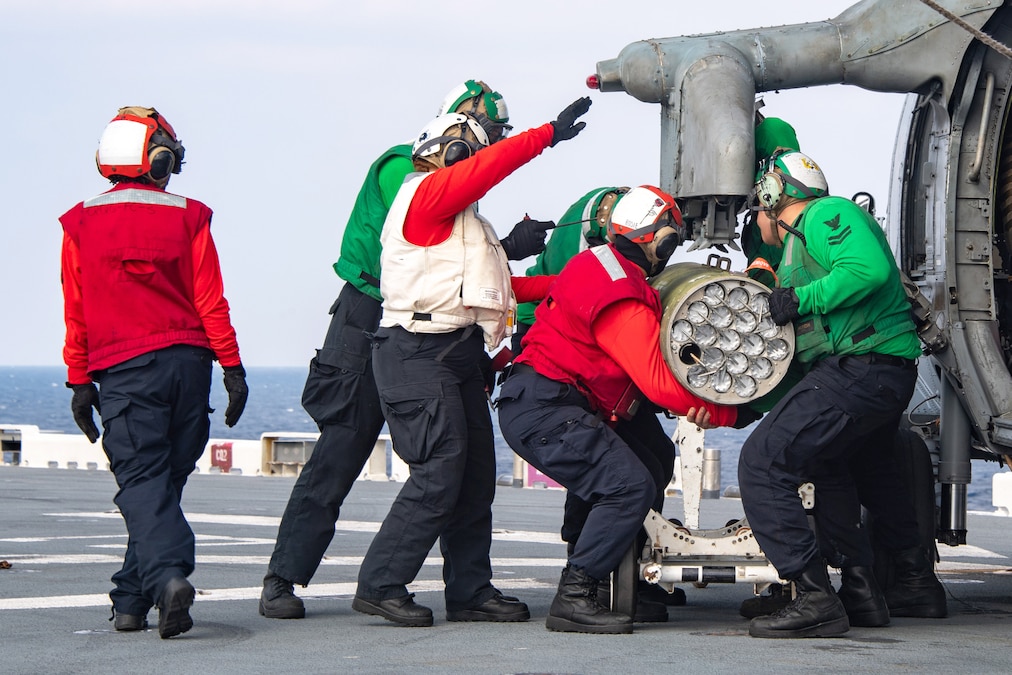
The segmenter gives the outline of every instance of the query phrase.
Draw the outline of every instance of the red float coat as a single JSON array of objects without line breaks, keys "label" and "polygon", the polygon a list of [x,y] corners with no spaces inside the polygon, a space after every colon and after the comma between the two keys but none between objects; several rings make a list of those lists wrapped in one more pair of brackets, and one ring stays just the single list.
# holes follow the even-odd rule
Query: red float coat
[{"label": "red float coat", "polygon": [[646,282],[644,271],[627,259],[610,244],[582,252],[573,258],[549,289],[547,300],[536,308],[535,322],[524,338],[523,350],[516,362],[528,364],[545,377],[577,387],[597,411],[611,413],[630,384],[634,383],[647,399],[679,415],[685,415],[691,407],[710,410],[712,425],[719,426],[733,425],[737,416],[736,408],[707,402],[690,393],[676,380],[663,360],[659,340],[661,309],[658,292]]},{"label": "red float coat", "polygon": [[240,365],[238,346],[223,288],[216,249],[210,234],[211,210],[201,202],[172,194],[151,185],[127,181],[100,195],[75,205],[59,219],[63,227],[62,280],[65,302],[66,337],[64,355],[70,384],[88,384],[91,373],[168,346],[182,344],[211,348],[223,366]]}]

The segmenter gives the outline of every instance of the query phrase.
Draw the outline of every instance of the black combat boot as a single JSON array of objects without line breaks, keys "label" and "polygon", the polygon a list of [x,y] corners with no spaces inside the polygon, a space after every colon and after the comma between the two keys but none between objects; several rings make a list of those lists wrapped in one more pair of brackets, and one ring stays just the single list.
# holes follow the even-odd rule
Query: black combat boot
[{"label": "black combat boot", "polygon": [[633,632],[632,618],[624,614],[608,610],[598,602],[597,595],[599,580],[588,575],[582,568],[567,566],[563,571],[558,590],[550,609],[545,625],[550,630],[564,632],[602,633],[616,634]]},{"label": "black combat boot", "polygon": [[[641,581],[639,586],[633,619],[634,623],[652,623],[667,622],[669,618],[665,605],[648,597],[642,588],[644,584],[654,586]],[[611,609],[611,584],[609,578],[600,581],[597,591],[597,601],[604,608]],[[662,593],[667,594],[664,590],[657,587]]]},{"label": "black combat boot", "polygon": [[145,630],[148,626],[146,615],[135,614],[135,615],[120,613],[113,608],[112,615],[109,620],[114,622],[114,627],[116,631],[123,632],[129,632]]},{"label": "black combat boot", "polygon": [[784,608],[792,601],[792,595],[790,585],[770,584],[767,594],[756,595],[743,601],[739,610],[741,616],[750,619],[771,614]]},{"label": "black combat boot", "polygon": [[188,631],[193,627],[192,619],[189,614],[189,609],[193,603],[195,595],[195,589],[186,579],[180,576],[171,578],[166,584],[158,604],[159,612],[158,630],[161,639],[167,639]]},{"label": "black combat boot", "polygon": [[886,591],[885,595],[890,614],[894,617],[940,618],[947,617],[947,606],[944,588],[934,573],[932,561],[927,551],[920,546],[896,552],[893,557],[895,574],[893,583]]},{"label": "black combat boot", "polygon": [[413,599],[415,593],[409,593],[402,596],[388,599],[370,599],[356,595],[352,604],[352,609],[359,612],[382,617],[388,620],[402,625],[414,627],[431,627],[433,623],[433,615],[430,608],[416,604]]},{"label": "black combat boot", "polygon": [[664,588],[656,584],[641,581],[639,585],[639,598],[659,603],[668,606],[685,606],[687,601],[685,591],[675,585],[670,593]]},{"label": "black combat boot", "polygon": [[845,609],[851,626],[866,627],[881,627],[889,624],[890,614],[885,598],[874,576],[873,570],[868,567],[843,567],[841,571],[841,586],[837,594]]},{"label": "black combat boot", "polygon": [[749,633],[752,637],[775,638],[826,637],[840,635],[850,630],[846,611],[831,584],[824,560],[818,557],[810,561],[799,577],[793,580],[796,588],[796,596],[787,606],[771,615],[756,617],[750,622]]},{"label": "black combat boot", "polygon": [[270,572],[264,577],[262,594],[259,603],[259,614],[267,618],[284,619],[300,619],[305,617],[305,607],[303,601],[295,595],[293,583],[271,572]]}]

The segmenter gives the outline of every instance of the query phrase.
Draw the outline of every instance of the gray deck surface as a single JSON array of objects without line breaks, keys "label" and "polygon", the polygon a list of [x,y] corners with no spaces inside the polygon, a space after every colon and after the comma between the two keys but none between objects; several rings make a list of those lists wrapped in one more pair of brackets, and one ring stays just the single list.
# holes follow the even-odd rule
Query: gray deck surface
[{"label": "gray deck surface", "polygon": [[[565,548],[557,536],[564,496],[561,491],[499,487],[494,507],[495,530],[492,552],[496,586],[521,597],[531,607],[532,621],[518,624],[446,623],[438,551],[434,550],[412,588],[419,602],[433,608],[437,620],[432,628],[405,628],[350,609],[359,563],[400,484],[358,482],[344,506],[334,541],[310,587],[296,590],[307,602],[305,620],[268,620],[257,614],[257,597],[294,478],[195,475],[187,485],[183,507],[197,536],[197,569],[190,579],[198,589],[191,632],[162,641],[154,628],[138,633],[116,633],[108,621],[110,577],[118,568],[126,538],[124,525],[112,501],[116,484],[108,472],[0,467],[0,559],[12,564],[0,572],[0,673],[366,673],[672,673],[897,672],[1006,673],[1012,671],[1012,519],[970,514],[970,545],[943,551],[942,579],[950,596],[948,620],[896,619],[886,628],[856,628],[836,639],[762,640],[747,636],[747,621],[737,615],[738,604],[752,593],[751,585],[687,586],[688,606],[671,608],[667,624],[637,624],[635,634],[622,636],[567,634],[548,631],[543,624],[564,562]],[[702,502],[702,527],[718,527],[741,514],[740,501],[723,499]],[[666,507],[669,517],[681,515],[680,498],[670,498]],[[148,617],[156,625],[157,610]]]}]

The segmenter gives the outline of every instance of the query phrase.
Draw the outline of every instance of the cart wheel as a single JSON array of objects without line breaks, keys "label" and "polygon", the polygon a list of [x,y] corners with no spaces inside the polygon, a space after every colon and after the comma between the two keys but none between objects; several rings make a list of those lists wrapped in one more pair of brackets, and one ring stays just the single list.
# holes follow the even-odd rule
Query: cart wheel
[{"label": "cart wheel", "polygon": [[619,565],[612,575],[612,611],[620,612],[631,617],[635,616],[639,575],[638,555],[635,544],[630,546]]}]

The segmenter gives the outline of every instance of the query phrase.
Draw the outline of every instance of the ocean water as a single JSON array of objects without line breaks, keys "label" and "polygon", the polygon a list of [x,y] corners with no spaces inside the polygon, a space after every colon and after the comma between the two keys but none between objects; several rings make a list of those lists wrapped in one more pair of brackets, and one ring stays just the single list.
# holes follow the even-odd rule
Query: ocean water
[{"label": "ocean water", "polygon": [[[301,406],[301,394],[307,372],[305,368],[283,367],[247,367],[247,378],[250,394],[246,408],[238,424],[230,429],[224,425],[224,411],[227,405],[227,395],[223,387],[221,370],[216,366],[212,378],[211,406],[216,411],[212,416],[210,434],[212,438],[259,439],[264,432],[317,432],[317,427]],[[71,391],[65,387],[66,373],[64,367],[21,367],[1,366],[0,371],[0,424],[33,424],[44,430],[80,434],[70,411]],[[708,431],[705,438],[706,447],[719,449],[721,456],[721,489],[737,485],[737,461],[740,447],[752,429],[741,430],[722,428]],[[991,476],[1002,467],[994,462],[973,461],[973,480],[968,491],[968,505],[971,510],[992,511],[991,496]],[[496,431],[497,474],[512,474],[513,453],[498,432],[496,415],[491,417]],[[675,431],[676,421],[662,418],[662,424],[669,434]]]}]

